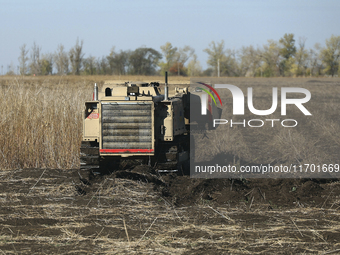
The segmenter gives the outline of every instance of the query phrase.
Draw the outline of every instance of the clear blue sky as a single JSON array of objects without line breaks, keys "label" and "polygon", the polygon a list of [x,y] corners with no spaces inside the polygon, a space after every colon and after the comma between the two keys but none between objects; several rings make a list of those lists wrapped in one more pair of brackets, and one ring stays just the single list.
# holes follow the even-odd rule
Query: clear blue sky
[{"label": "clear blue sky", "polygon": [[3,65],[6,73],[8,64],[18,65],[19,49],[25,42],[30,49],[35,41],[42,49],[42,53],[51,53],[55,51],[60,43],[64,45],[67,51],[73,46],[78,38],[84,41],[84,48],[85,57],[92,56],[99,57],[108,55],[113,46],[118,50],[133,50],[142,46],[152,47],[157,50],[168,41],[174,46],[181,47],[188,45],[194,48],[202,67],[206,68],[207,53],[202,52],[213,40],[217,42],[224,40],[226,48],[235,49],[250,45],[260,46],[266,43],[268,39],[278,40],[286,33],[294,33],[297,42],[299,37],[307,38],[306,45],[309,49],[316,43],[324,45],[326,40],[333,34],[340,35],[340,0],[334,0],[239,0],[235,1],[225,0],[210,1],[204,0],[174,0],[170,1],[158,0],[147,0],[139,1],[131,0],[119,1],[99,0],[95,1],[85,0],[52,0],[0,0],[0,66]]}]

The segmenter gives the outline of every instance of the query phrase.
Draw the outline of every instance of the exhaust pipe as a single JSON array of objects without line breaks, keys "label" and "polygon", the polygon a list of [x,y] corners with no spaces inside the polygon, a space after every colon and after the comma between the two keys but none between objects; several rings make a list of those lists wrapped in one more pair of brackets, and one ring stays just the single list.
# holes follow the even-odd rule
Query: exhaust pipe
[{"label": "exhaust pipe", "polygon": [[96,83],[95,82],[94,88],[93,97],[93,101],[98,101],[98,88]]},{"label": "exhaust pipe", "polygon": [[164,100],[167,101],[168,101],[168,74],[166,70],[165,75],[165,80],[164,95]]}]

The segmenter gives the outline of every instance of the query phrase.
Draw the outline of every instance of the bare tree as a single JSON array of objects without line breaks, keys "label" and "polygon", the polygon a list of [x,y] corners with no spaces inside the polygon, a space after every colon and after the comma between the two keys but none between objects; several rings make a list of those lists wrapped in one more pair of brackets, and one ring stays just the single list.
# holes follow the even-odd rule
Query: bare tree
[{"label": "bare tree", "polygon": [[302,75],[305,76],[308,63],[308,52],[305,48],[306,37],[300,37],[299,40],[299,47],[295,54],[296,65],[295,75],[300,76],[298,75]]},{"label": "bare tree", "polygon": [[321,47],[319,43],[317,43],[314,45],[314,49],[311,49],[309,50],[308,59],[310,70],[310,76],[314,76],[312,75],[318,76],[321,74],[322,64],[322,62],[320,56],[320,51]]},{"label": "bare tree", "polygon": [[36,44],[36,42],[34,42],[32,47],[31,50],[30,66],[30,70],[31,74],[40,75],[41,73],[41,62],[40,57],[41,47]]},{"label": "bare tree", "polygon": [[83,40],[82,40],[79,45],[79,41],[77,38],[76,44],[69,52],[69,57],[71,65],[72,73],[79,76],[82,65],[84,55],[86,55],[82,52],[83,44]]},{"label": "bare tree", "polygon": [[176,60],[173,64],[169,71],[173,71],[172,70],[179,75],[184,75],[186,71],[184,67],[185,64],[192,55],[193,57],[193,55],[195,51],[192,47],[188,46],[184,46],[183,48],[179,48],[174,57]]},{"label": "bare tree", "polygon": [[177,61],[181,62],[181,63],[185,64],[185,62],[187,62],[190,57],[192,57],[195,52],[195,50],[191,47],[187,45],[182,48],[179,48],[177,54]]},{"label": "bare tree", "polygon": [[259,48],[256,49],[251,45],[247,47],[242,47],[240,53],[241,63],[240,67],[242,75],[255,77],[259,68],[260,68],[262,62],[261,57],[261,52]]},{"label": "bare tree", "polygon": [[202,72],[202,68],[199,61],[197,59],[197,55],[195,54],[194,53],[190,62],[189,62],[187,67],[188,71],[188,75],[191,76],[199,76],[201,73]]},{"label": "bare tree", "polygon": [[213,70],[212,75],[217,75],[217,77],[220,73],[222,75],[233,76],[238,76],[240,75],[239,66],[237,59],[237,54],[236,50],[224,49],[224,43],[223,39],[220,43],[216,43],[213,41],[209,44],[209,48],[204,49],[203,51],[207,53],[209,55],[207,63],[212,69]]},{"label": "bare tree", "polygon": [[18,59],[19,61],[20,74],[23,75],[25,75],[26,74],[28,70],[27,63],[29,59],[27,55],[29,51],[30,50],[26,50],[26,44],[23,44],[20,48],[20,55]]},{"label": "bare tree", "polygon": [[213,41],[209,44],[209,48],[204,49],[203,51],[207,53],[209,55],[207,63],[208,63],[208,65],[214,69],[214,75],[217,75],[218,73],[218,65],[226,58],[224,46],[224,41],[223,39],[220,43],[216,43]]},{"label": "bare tree", "polygon": [[227,49],[225,52],[225,54],[220,61],[220,72],[222,76],[240,76],[239,64],[238,63],[237,57],[237,53],[235,50]]},{"label": "bare tree", "polygon": [[15,75],[15,67],[12,61],[11,64],[7,66],[7,71],[6,75]]},{"label": "bare tree", "polygon": [[69,65],[67,53],[64,50],[64,46],[61,44],[59,44],[57,50],[54,54],[53,60],[54,58],[54,64],[57,70],[57,73],[60,75],[69,73],[68,72],[68,67]]},{"label": "bare tree", "polygon": [[173,47],[171,43],[169,42],[166,43],[166,44],[160,47],[162,51],[165,58],[165,62],[161,62],[160,65],[162,74],[163,73],[166,71],[169,71],[170,68],[176,60],[176,57],[177,47]]}]

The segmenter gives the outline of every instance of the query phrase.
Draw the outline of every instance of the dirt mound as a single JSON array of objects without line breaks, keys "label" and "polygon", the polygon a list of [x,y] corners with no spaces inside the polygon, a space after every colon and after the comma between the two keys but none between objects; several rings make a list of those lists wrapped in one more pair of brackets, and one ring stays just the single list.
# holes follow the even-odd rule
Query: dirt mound
[{"label": "dirt mound", "polygon": [[[322,203],[329,192],[322,188],[318,180],[308,180],[302,179],[298,180],[292,179],[250,179],[246,180],[228,179],[192,179],[186,176],[169,176],[163,178],[167,185],[161,189],[163,196],[170,197],[175,205],[190,205],[200,203],[212,203],[218,205],[226,205],[224,204],[234,205],[241,202],[248,203],[255,201],[263,203],[268,203],[270,207],[276,206],[285,207],[290,207],[295,206],[300,203],[309,204],[318,204]],[[331,182],[335,180],[328,180]]]},{"label": "dirt mound", "polygon": [[162,177],[166,184],[161,190],[163,196],[171,198],[174,205],[190,205],[202,202],[213,201],[218,204],[223,204],[229,201],[238,201],[243,199],[243,195],[244,191],[248,189],[247,184],[243,182],[238,180],[220,179],[194,179],[187,176],[181,176],[171,175],[171,176]]},{"label": "dirt mound", "polygon": [[[199,204],[213,204],[217,206],[228,205],[236,205],[240,203],[251,204],[255,202],[258,203],[267,204],[269,209],[279,207],[294,207],[298,205],[307,205],[311,206],[322,205],[326,198],[339,192],[331,188],[331,184],[339,180],[333,179],[200,179],[192,178],[175,174],[157,174],[150,166],[140,165],[130,169],[114,171],[109,177],[112,179],[119,178],[132,180],[151,184],[154,190],[169,201],[176,206],[185,206]],[[104,177],[97,176],[90,181],[92,185],[85,185],[84,183],[78,193],[82,195],[98,189],[98,185]]]}]

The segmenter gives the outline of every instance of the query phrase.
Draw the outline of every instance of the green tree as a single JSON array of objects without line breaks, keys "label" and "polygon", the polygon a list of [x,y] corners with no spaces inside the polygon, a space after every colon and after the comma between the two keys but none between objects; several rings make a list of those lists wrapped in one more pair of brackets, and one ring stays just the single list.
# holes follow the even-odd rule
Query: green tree
[{"label": "green tree", "polygon": [[337,73],[339,68],[340,52],[340,36],[336,36],[332,35],[331,38],[327,39],[326,42],[326,47],[321,50],[321,56],[322,60],[325,65],[325,73],[331,75],[332,77]]},{"label": "green tree", "polygon": [[289,58],[294,56],[296,52],[294,34],[288,34],[286,33],[279,41],[279,42],[281,46],[280,51],[281,56],[288,60]]},{"label": "green tree", "polygon": [[279,51],[281,56],[284,58],[280,63],[279,67],[280,73],[283,77],[284,76],[289,73],[290,68],[291,70],[291,64],[295,61],[290,60],[291,57],[292,59],[295,55],[296,51],[295,43],[294,34],[287,34],[287,33],[279,40],[280,46],[281,46]]},{"label": "green tree", "polygon": [[133,74],[142,75],[153,75],[157,72],[156,69],[158,65],[159,61],[162,57],[161,53],[151,48],[147,48],[141,47],[142,48],[138,48],[130,54],[129,59],[129,73]]},{"label": "green tree", "polygon": [[42,56],[41,61],[41,74],[43,75],[47,75],[52,74],[53,68],[53,56],[50,54],[46,54]]}]

